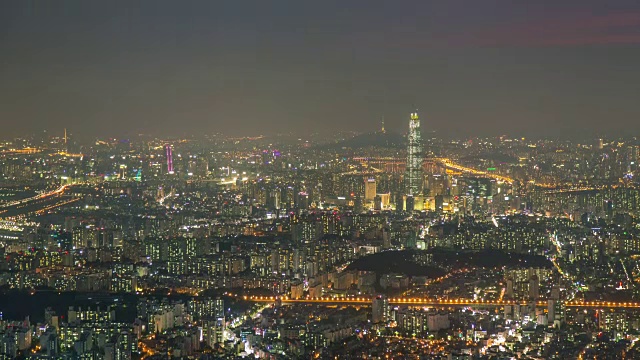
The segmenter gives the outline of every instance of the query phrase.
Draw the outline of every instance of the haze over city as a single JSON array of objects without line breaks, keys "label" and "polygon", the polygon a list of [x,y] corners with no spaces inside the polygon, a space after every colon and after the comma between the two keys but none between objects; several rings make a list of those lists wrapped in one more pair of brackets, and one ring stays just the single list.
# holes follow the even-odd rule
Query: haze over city
[{"label": "haze over city", "polygon": [[3,1],[0,5],[0,119],[5,137],[23,135],[34,129],[70,129],[72,133],[93,138],[101,136],[122,137],[142,133],[166,137],[220,132],[231,135],[349,131],[374,131],[383,115],[389,130],[403,133],[406,113],[417,108],[422,112],[426,129],[444,136],[570,136],[619,135],[640,129],[638,98],[640,76],[636,68],[640,60],[640,5],[635,1],[544,1],[526,2],[498,1],[275,1],[176,2],[164,1],[64,2]]}]

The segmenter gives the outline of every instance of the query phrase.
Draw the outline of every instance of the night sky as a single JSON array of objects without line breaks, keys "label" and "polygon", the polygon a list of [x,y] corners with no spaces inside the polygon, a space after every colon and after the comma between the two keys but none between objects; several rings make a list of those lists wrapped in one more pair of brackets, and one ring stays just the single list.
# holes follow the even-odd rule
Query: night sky
[{"label": "night sky", "polygon": [[409,111],[419,108],[425,130],[435,130],[438,134],[464,137],[477,135],[570,136],[577,134],[640,134],[640,2],[623,0],[581,1],[402,0],[182,1],[39,1],[7,0],[0,1],[0,138],[66,127],[74,134],[87,137],[118,137],[141,133],[163,136],[197,135],[216,132],[232,135],[248,135],[319,131],[327,133],[343,130],[374,131],[384,115],[388,129],[405,133]]}]

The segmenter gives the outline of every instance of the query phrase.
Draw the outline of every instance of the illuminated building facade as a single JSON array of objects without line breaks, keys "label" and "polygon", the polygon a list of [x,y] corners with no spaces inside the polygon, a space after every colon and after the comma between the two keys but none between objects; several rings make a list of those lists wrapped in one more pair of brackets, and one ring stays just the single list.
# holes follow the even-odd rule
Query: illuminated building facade
[{"label": "illuminated building facade", "polygon": [[419,115],[416,113],[411,113],[409,126],[407,156],[407,160],[405,178],[405,183],[406,193],[412,195],[422,195],[423,187],[423,173],[422,169],[423,157],[423,150],[421,136]]},{"label": "illuminated building facade", "polygon": [[171,145],[167,144],[166,146],[165,144],[165,152],[167,167],[167,171],[170,175],[174,173],[173,161],[172,150]]},{"label": "illuminated building facade", "polygon": [[382,296],[378,296],[373,299],[372,308],[372,323],[383,323],[389,320],[389,303],[387,298]]},{"label": "illuminated building facade", "polygon": [[376,195],[376,179],[374,178],[367,178],[365,181],[365,201],[369,202],[374,200],[374,199]]}]

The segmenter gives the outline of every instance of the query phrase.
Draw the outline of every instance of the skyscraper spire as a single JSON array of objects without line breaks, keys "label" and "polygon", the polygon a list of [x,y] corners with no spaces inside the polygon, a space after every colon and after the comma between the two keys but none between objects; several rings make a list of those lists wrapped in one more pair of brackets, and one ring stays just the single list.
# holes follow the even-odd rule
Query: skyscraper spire
[{"label": "skyscraper spire", "polygon": [[381,123],[382,127],[381,125],[381,131],[382,133],[386,133],[385,127],[385,123],[384,114],[382,117]]}]

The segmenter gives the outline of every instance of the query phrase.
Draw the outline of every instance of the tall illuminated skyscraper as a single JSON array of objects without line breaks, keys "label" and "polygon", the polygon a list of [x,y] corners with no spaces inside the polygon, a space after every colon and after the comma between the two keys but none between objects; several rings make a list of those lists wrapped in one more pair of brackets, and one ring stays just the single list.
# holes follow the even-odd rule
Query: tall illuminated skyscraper
[{"label": "tall illuminated skyscraper", "polygon": [[171,145],[167,144],[166,146],[165,144],[165,153],[167,165],[167,171],[169,174],[173,174],[174,172],[173,163],[172,150]]},{"label": "tall illuminated skyscraper", "polygon": [[376,179],[374,178],[367,178],[365,181],[365,201],[370,202],[368,201],[373,201],[377,193],[376,186]]},{"label": "tall illuminated skyscraper", "polygon": [[420,121],[417,112],[413,112],[410,117],[408,139],[407,158],[405,178],[405,185],[406,193],[412,195],[422,195],[423,189],[423,172],[422,168],[423,160],[423,151],[420,127]]}]

